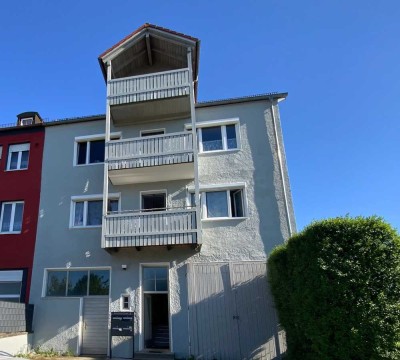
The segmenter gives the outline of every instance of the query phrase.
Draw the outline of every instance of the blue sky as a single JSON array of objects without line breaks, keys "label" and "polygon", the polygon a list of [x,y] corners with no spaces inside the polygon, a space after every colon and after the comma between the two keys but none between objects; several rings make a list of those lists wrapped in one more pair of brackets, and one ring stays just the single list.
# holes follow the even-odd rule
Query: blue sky
[{"label": "blue sky", "polygon": [[376,1],[364,0],[244,1],[194,1],[154,0],[150,2],[87,0],[34,0],[2,0],[0,16],[0,41],[2,48],[0,59],[0,124],[14,122],[18,113],[30,110],[38,111],[45,119],[52,119],[105,113],[105,85],[97,60],[98,55],[145,22],[148,22],[201,38],[199,101],[250,95],[274,91],[289,92],[288,99],[281,104],[281,117],[298,229],[302,228],[313,220],[340,215],[380,215],[400,230],[399,202],[400,108],[398,99],[400,95],[400,2],[396,0]]}]

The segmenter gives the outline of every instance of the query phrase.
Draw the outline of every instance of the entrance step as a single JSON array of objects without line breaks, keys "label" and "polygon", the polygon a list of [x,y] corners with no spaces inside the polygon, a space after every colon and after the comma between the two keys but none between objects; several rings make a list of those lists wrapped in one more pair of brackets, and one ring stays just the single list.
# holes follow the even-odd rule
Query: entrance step
[{"label": "entrance step", "polygon": [[155,325],[154,327],[153,325],[152,344],[151,348],[152,347],[156,349],[168,349],[169,347],[169,329],[168,325]]},{"label": "entrance step", "polygon": [[171,360],[175,359],[174,353],[159,351],[161,352],[157,352],[157,350],[149,350],[151,351],[135,352],[135,355],[134,359],[137,360]]}]

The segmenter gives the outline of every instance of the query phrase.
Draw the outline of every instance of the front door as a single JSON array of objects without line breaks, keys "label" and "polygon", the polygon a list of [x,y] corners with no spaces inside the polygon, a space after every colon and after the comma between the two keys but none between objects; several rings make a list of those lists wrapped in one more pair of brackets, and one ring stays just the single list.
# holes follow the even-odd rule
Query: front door
[{"label": "front door", "polygon": [[170,349],[169,318],[168,287],[168,267],[143,267],[142,275],[143,295],[143,305],[142,314],[143,318],[144,348],[149,350],[154,349]]}]

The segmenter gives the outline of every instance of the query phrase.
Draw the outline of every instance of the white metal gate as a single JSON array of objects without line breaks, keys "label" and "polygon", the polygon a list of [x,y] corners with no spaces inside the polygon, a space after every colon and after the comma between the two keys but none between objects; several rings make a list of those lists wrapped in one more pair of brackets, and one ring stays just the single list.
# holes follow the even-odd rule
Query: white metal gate
[{"label": "white metal gate", "polygon": [[84,355],[106,355],[108,346],[108,327],[109,305],[109,298],[101,296],[95,297],[85,297],[83,300],[83,319],[82,344],[81,353]]},{"label": "white metal gate", "polygon": [[266,264],[262,262],[242,262],[238,263],[190,264],[188,271],[189,315],[190,351],[192,355],[201,356],[205,359],[262,359],[281,359],[282,337],[279,333],[277,320],[266,277]]}]

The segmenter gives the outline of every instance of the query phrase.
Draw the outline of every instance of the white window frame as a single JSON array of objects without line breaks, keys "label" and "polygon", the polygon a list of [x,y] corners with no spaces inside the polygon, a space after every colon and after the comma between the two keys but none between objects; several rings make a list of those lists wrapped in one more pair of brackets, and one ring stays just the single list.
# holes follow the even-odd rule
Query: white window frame
[{"label": "white window frame", "polygon": [[2,151],[3,147],[4,146],[0,145],[0,161],[2,158]]},{"label": "white window frame", "polygon": [[[124,312],[124,311],[128,312],[131,311],[132,306],[131,301],[131,295],[128,293],[122,293],[120,297],[120,311]],[[127,297],[128,299],[128,308],[124,308],[124,297]]]},{"label": "white window frame", "polygon": [[[20,234],[22,231],[24,215],[24,201],[10,201],[6,202],[2,202],[1,204],[0,225],[0,235],[7,234]],[[12,231],[14,230],[3,232],[1,231],[2,225],[3,224],[4,206],[4,205],[8,204],[11,204],[12,206],[10,222],[12,230],[14,228],[15,212],[16,204],[21,204],[23,205],[21,223],[21,230],[17,231]]]},{"label": "white window frame", "polygon": [[0,301],[3,299],[21,299],[22,288],[23,284],[23,279],[24,271],[22,270],[1,270],[0,273],[0,283],[19,283],[20,285],[20,291],[18,295],[14,294],[4,294],[0,295]]},{"label": "white window frame", "polygon": [[[43,277],[42,290],[41,297],[48,299],[72,299],[81,298],[87,296],[102,296],[111,298],[112,280],[112,267],[108,266],[99,266],[97,267],[75,267],[53,268],[44,268],[44,273]],[[47,296],[47,290],[48,276],[49,272],[54,271],[66,271],[64,272],[73,271],[96,271],[99,270],[109,270],[109,295],[89,295],[71,296],[67,296],[67,288],[65,295],[61,296]],[[68,273],[67,275],[67,285],[68,283]],[[89,292],[89,285],[88,290]]]},{"label": "white window frame", "polygon": [[[171,278],[170,274],[171,268],[171,264],[167,262],[152,262],[148,263],[139,263],[139,293],[140,291],[139,301],[140,317],[141,319],[139,323],[139,350],[143,350],[145,348],[144,343],[144,294],[167,294],[168,300],[169,327],[169,329],[171,335],[173,330],[172,325],[172,313],[171,309],[170,288],[170,282]],[[143,267],[167,267],[167,280],[168,290],[164,292],[159,292],[143,291]],[[170,337],[170,351],[172,352],[174,351],[173,344],[173,337]]]},{"label": "white window frame", "polygon": [[[104,165],[104,162],[90,163],[89,164],[90,152],[90,141],[103,140],[105,140],[105,134],[96,134],[92,135],[82,136],[75,137],[74,145],[73,162],[73,166],[76,167],[84,166],[99,165]],[[89,144],[87,144],[86,155],[86,159],[85,164],[78,164],[77,162],[78,150],[78,144],[81,143],[85,143],[85,142]],[[110,139],[117,140],[117,139],[121,139],[123,133],[119,132],[115,132],[110,134]]]},{"label": "white window frame", "polygon": [[[13,144],[9,145],[8,150],[8,155],[6,171],[16,171],[27,170],[29,166],[30,148],[30,143],[24,143],[22,144]],[[21,168],[21,164],[22,152],[24,151],[28,151],[28,163],[26,168]],[[18,153],[17,168],[15,169],[10,169],[11,161],[11,157],[12,153]]]},{"label": "white window frame", "polygon": [[[206,185],[200,185],[200,199],[201,213],[202,221],[209,221],[232,220],[242,220],[248,218],[248,203],[247,198],[246,183],[232,183],[230,184]],[[221,217],[217,217],[207,218],[207,211],[206,192],[216,192],[218,191],[226,191],[227,195],[228,216]],[[243,210],[244,216],[240,217],[232,217],[231,202],[230,196],[229,192],[233,190],[242,190],[242,194]],[[194,186],[187,187],[187,196],[186,203],[189,207],[191,204],[191,194],[194,193]]]},{"label": "white window frame", "polygon": [[[87,223],[88,207],[88,202],[93,201],[103,201],[103,194],[94,194],[96,195],[76,196],[71,196],[70,216],[69,229],[78,229],[97,228],[101,228],[102,224],[96,225],[85,225]],[[84,225],[79,225],[79,226],[74,225],[75,213],[75,206],[77,202],[83,202],[84,204],[83,219]],[[121,211],[121,193],[110,193],[108,196],[108,201],[113,200],[118,200],[118,211]]]},{"label": "white window frame", "polygon": [[[199,151],[199,155],[208,154],[212,154],[226,152],[232,152],[237,151],[241,149],[240,128],[240,118],[230,118],[228,119],[213,120],[209,121],[197,122],[196,125],[198,141]],[[203,150],[202,137],[202,128],[206,128],[209,127],[221,127],[222,143],[222,149],[205,151]],[[235,125],[236,139],[237,143],[237,147],[232,149],[228,149],[227,144],[227,139],[226,126],[228,125]],[[190,123],[185,125],[186,130],[191,130],[192,127]]]}]

